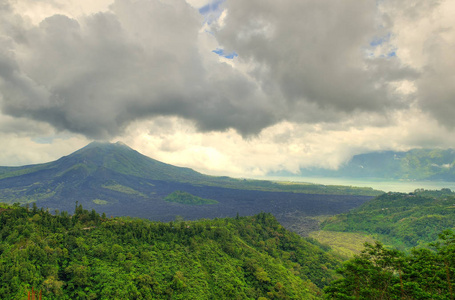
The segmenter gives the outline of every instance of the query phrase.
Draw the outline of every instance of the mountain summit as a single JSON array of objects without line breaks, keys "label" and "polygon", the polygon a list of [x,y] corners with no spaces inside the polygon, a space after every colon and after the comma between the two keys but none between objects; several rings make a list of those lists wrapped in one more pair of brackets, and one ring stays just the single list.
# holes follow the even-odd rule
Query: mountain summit
[{"label": "mountain summit", "polygon": [[188,182],[205,179],[207,176],[201,174],[191,169],[178,167],[163,163],[143,155],[120,142],[112,143],[92,142],[92,143],[68,156],[60,158],[56,163],[61,163],[61,166],[67,166],[71,168],[81,165],[92,172],[104,169],[113,172],[121,174],[154,180],[162,180]]},{"label": "mountain summit", "polygon": [[[324,194],[331,192],[330,187],[305,185],[281,185],[266,181],[243,180],[226,177],[217,177],[205,175],[188,168],[178,167],[163,163],[143,155],[122,143],[108,143],[94,142],[69,155],[48,163],[17,167],[0,167],[0,202],[28,204],[35,203],[41,207],[68,211],[72,212],[77,202],[87,209],[93,209],[113,215],[126,215],[136,217],[142,217],[165,221],[174,219],[177,214],[188,219],[235,216],[238,211],[244,215],[251,215],[263,211],[267,212],[291,211],[307,209],[318,213],[327,208],[324,201],[342,200],[343,196],[306,195],[312,188]],[[339,213],[370,198],[361,196],[350,196],[330,208]],[[355,189],[355,195],[363,190]]]},{"label": "mountain summit", "polygon": [[90,208],[94,203],[109,204],[116,203],[126,196],[137,198],[147,198],[147,194],[137,189],[137,185],[152,187],[151,181],[178,182],[199,182],[208,177],[188,168],[181,168],[163,163],[143,155],[120,142],[112,143],[93,142],[83,148],[69,155],[48,163],[17,167],[0,167],[0,201],[10,203],[14,202],[25,203],[37,202],[44,206],[61,209],[71,210],[75,201],[87,204]]}]

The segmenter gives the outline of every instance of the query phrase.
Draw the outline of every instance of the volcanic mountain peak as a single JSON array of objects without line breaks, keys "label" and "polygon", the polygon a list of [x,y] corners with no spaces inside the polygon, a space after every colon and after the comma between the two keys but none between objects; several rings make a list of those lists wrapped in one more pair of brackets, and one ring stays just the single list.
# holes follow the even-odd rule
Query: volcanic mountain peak
[{"label": "volcanic mountain peak", "polygon": [[188,181],[205,176],[191,169],[187,168],[178,167],[163,163],[139,153],[121,142],[112,143],[98,142],[92,142],[83,148],[67,156],[63,157],[55,162],[70,167],[79,164],[83,164],[88,167],[97,168],[105,168],[111,171],[122,174],[157,180]]},{"label": "volcanic mountain peak", "polygon": [[[0,202],[13,203],[18,202],[23,204],[36,202],[38,206],[48,208],[52,211],[56,209],[70,211],[74,208],[76,202],[89,209],[93,208],[111,215],[120,215],[137,216],[162,220],[173,220],[177,214],[188,219],[227,216],[235,216],[237,212],[252,214],[262,211],[291,211],[300,210],[305,207],[306,212],[323,209],[321,197],[327,198],[325,203],[332,201],[334,192],[349,193],[358,193],[358,190],[334,188],[315,185],[282,185],[273,182],[238,179],[226,177],[215,177],[201,174],[191,169],[178,167],[163,163],[141,154],[122,143],[110,143],[94,142],[69,155],[48,163],[11,168],[0,167]],[[203,205],[189,205],[184,201],[166,202],[168,195],[187,195],[196,199],[210,199]],[[341,196],[337,208],[343,210],[365,200],[369,197],[350,197]],[[331,195],[330,197],[304,194],[309,191]],[[334,206],[332,202],[329,208],[332,212]]]}]

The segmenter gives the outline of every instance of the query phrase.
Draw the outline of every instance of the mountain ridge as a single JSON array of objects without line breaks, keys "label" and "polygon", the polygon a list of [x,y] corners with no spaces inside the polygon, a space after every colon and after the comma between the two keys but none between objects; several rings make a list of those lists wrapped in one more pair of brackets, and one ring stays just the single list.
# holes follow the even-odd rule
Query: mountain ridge
[{"label": "mountain ridge", "polygon": [[[237,212],[247,215],[258,213],[262,211],[284,213],[294,210],[306,210],[312,214],[337,213],[351,208],[382,192],[369,188],[362,188],[298,184],[283,184],[267,181],[237,179],[226,177],[217,177],[205,175],[188,168],[177,167],[154,160],[121,143],[106,143],[94,142],[68,155],[52,162],[41,164],[1,169],[0,180],[0,202],[28,204],[35,202],[41,207],[60,210],[71,211],[77,201],[87,208],[113,215],[126,215],[166,221],[174,219],[178,215],[191,219],[235,216]],[[171,203],[163,200],[175,191],[187,192],[196,198],[211,199],[218,202],[214,205],[200,205],[193,207],[179,203]]]},{"label": "mountain ridge", "polygon": [[358,178],[380,180],[439,181],[455,181],[455,149],[412,149],[408,151],[382,151],[366,153],[355,155],[348,161],[335,170],[323,168],[301,168],[298,175],[285,172],[280,172],[269,175],[282,176],[296,176],[311,177],[315,176],[326,177]]}]

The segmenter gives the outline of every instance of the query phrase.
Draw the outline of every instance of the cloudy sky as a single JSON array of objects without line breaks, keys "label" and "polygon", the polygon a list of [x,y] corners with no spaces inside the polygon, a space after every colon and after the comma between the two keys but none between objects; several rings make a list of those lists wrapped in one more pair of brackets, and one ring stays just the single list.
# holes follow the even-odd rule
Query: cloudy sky
[{"label": "cloudy sky", "polygon": [[296,172],[302,167],[318,166],[334,168],[356,154],[382,150],[405,150],[422,147],[455,148],[455,2],[451,0],[281,0],[186,0],[0,0],[0,165],[9,166],[47,162],[68,154],[94,140],[121,141],[144,154],[167,163],[189,167],[208,174],[253,177],[280,170]]}]

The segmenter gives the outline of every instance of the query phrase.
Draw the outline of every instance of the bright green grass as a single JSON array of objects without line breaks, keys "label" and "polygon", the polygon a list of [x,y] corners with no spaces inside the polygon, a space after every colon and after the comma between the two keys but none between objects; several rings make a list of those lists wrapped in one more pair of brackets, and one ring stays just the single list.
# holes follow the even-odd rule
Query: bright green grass
[{"label": "bright green grass", "polygon": [[118,184],[111,184],[109,185],[104,185],[101,187],[108,189],[122,193],[133,195],[135,195],[146,198],[148,197],[144,194],[129,187]]},{"label": "bright green grass", "polygon": [[92,200],[93,203],[100,205],[104,205],[109,204],[109,202],[105,200],[97,199]]},{"label": "bright green grass", "polygon": [[335,253],[347,258],[350,258],[356,254],[358,254],[364,249],[364,245],[366,242],[370,243],[374,243],[374,238],[369,235],[358,233],[339,232],[331,231],[321,231],[315,231],[310,233],[310,237],[315,239],[320,243],[329,245]]}]

